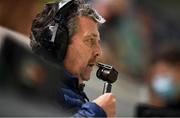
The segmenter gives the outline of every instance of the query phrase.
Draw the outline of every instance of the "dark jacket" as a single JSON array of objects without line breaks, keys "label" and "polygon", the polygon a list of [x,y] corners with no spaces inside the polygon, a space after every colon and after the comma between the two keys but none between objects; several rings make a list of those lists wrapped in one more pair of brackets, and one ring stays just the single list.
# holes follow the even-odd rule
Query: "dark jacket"
[{"label": "dark jacket", "polygon": [[[66,71],[64,71],[67,78],[62,79],[62,84],[59,89],[61,93],[62,91],[64,95],[64,105],[66,109],[71,110],[74,115],[75,113],[74,117],[106,117],[106,114],[103,109],[96,104],[96,103],[91,102],[90,103],[88,98],[83,90],[85,85],[83,84],[79,85],[78,79],[72,76]],[[58,103],[62,104],[61,101]],[[57,96],[60,97],[61,97],[62,96]],[[58,98],[60,99],[62,98]]]}]

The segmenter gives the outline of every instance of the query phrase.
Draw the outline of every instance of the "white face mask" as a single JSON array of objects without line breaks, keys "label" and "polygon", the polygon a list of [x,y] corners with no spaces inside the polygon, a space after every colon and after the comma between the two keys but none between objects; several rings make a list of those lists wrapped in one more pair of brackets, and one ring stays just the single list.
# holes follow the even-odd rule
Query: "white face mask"
[{"label": "white face mask", "polygon": [[157,74],[159,75],[155,75],[153,80],[151,84],[153,91],[160,97],[164,100],[167,101],[171,101],[175,99],[180,92],[180,89],[177,84],[173,81],[172,76],[171,74]]}]

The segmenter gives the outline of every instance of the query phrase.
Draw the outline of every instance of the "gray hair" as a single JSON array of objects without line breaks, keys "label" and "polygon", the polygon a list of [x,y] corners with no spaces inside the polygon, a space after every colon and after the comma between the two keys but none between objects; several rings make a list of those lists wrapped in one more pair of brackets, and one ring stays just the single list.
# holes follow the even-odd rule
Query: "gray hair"
[{"label": "gray hair", "polygon": [[95,9],[93,9],[91,5],[87,4],[83,4],[79,6],[77,11],[76,13],[71,15],[70,17],[69,15],[69,20],[67,22],[67,26],[69,33],[69,38],[71,38],[77,30],[78,25],[77,22],[77,17],[80,16],[86,16],[92,19],[99,25],[105,22],[104,18],[103,18],[97,13]]}]

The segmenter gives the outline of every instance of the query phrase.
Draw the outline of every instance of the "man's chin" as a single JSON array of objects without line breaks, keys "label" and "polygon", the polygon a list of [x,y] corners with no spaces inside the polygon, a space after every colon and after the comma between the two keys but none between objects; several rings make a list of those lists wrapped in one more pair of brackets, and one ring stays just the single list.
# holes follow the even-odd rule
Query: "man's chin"
[{"label": "man's chin", "polygon": [[90,79],[90,77],[85,77],[81,80],[85,81],[89,81]]},{"label": "man's chin", "polygon": [[90,80],[90,75],[81,75],[81,77],[82,81],[86,81]]}]

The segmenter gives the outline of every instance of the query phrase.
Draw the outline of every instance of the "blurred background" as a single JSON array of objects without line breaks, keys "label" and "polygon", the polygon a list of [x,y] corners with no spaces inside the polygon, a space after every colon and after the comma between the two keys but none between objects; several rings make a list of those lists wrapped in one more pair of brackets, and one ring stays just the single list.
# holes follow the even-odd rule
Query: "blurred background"
[{"label": "blurred background", "polygon": [[[180,12],[180,0],[86,0],[86,2],[91,3],[102,16],[106,19],[106,23],[100,27],[101,42],[103,50],[103,53],[99,60],[100,61],[112,65],[117,69],[119,73],[119,77],[117,82],[113,84],[113,89],[112,91],[117,98],[117,116],[134,116],[136,107],[139,102],[157,104],[159,105],[159,103],[153,101],[157,97],[151,96],[151,84],[153,80],[153,74],[151,72],[152,70],[156,71],[156,67],[155,64],[160,61],[168,63],[170,61],[166,61],[166,56],[162,56],[161,52],[166,52],[162,54],[172,57],[168,54],[171,54],[171,50],[179,51],[180,43]],[[53,1],[54,0],[0,0],[0,26],[21,34],[24,36],[29,37],[31,29],[31,25],[32,21],[38,12],[40,12],[43,7],[45,3]],[[91,79],[86,85],[86,89],[87,93],[91,100],[102,94],[103,85],[103,81],[96,79],[95,73],[97,68],[95,68],[92,74]],[[179,66],[180,61],[178,55],[172,55],[177,61],[172,60],[170,64],[172,66],[169,70],[172,68],[177,71],[173,71],[174,75],[177,75],[175,80],[180,81],[179,69],[175,66]],[[157,72],[162,71],[165,73],[167,73],[163,71],[164,68],[160,66]],[[29,40],[26,38],[22,38],[22,40]],[[153,60],[160,55],[160,58]],[[177,62],[175,64],[172,62]],[[148,78],[152,77],[151,79]]]}]

